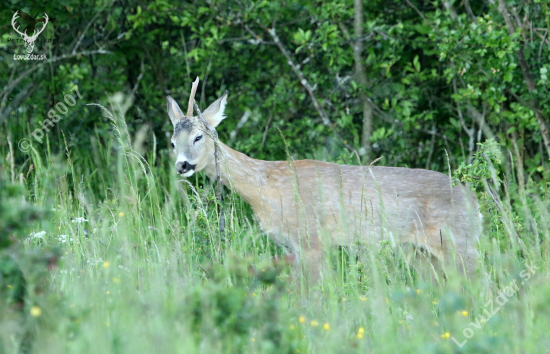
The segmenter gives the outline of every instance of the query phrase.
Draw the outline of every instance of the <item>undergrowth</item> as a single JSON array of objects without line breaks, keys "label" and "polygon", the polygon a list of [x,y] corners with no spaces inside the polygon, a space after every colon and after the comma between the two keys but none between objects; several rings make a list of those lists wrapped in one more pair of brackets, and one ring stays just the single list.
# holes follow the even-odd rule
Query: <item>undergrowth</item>
[{"label": "undergrowth", "polygon": [[477,194],[485,222],[479,248],[483,256],[476,276],[470,280],[451,275],[446,284],[438,287],[413,273],[387,243],[369,245],[363,258],[348,247],[326,250],[332,267],[325,273],[319,287],[307,293],[297,285],[282,250],[261,233],[248,205],[225,189],[224,209],[226,216],[225,235],[219,233],[214,187],[201,175],[184,182],[174,173],[170,157],[158,157],[155,150],[146,154],[138,142],[151,137],[130,137],[121,114],[107,114],[112,124],[111,137],[91,137],[96,148],[86,154],[74,155],[68,145],[55,155],[37,145],[30,152],[29,172],[13,176],[9,157],[0,167],[0,257],[0,353],[176,353],[419,353],[540,353],[550,348],[549,326],[550,290],[548,259],[549,198],[548,185],[525,177],[513,158],[502,157],[501,147],[491,141],[481,146],[471,165],[463,165],[453,174],[457,181],[468,183]]}]

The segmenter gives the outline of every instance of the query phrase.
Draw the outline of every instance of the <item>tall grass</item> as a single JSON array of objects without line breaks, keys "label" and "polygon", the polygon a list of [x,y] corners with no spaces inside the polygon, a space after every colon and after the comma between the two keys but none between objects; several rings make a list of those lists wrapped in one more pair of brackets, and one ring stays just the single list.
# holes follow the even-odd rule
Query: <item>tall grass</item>
[{"label": "tall grass", "polygon": [[[124,111],[114,114],[97,106],[112,122],[112,135],[90,135],[92,151],[74,153],[65,141],[64,153],[52,155],[49,149],[32,149],[31,158],[34,169],[26,181],[20,176],[13,179],[30,189],[32,202],[52,209],[52,218],[32,226],[34,232],[47,231],[42,238],[29,238],[25,241],[27,250],[49,246],[61,248],[62,257],[51,272],[49,286],[44,297],[30,291],[25,309],[0,308],[0,353],[34,352],[39,353],[462,353],[541,353],[550,349],[550,289],[548,260],[549,194],[540,183],[515,183],[520,167],[509,167],[506,188],[496,184],[499,205],[488,200],[483,210],[486,223],[480,246],[483,257],[477,277],[470,279],[451,276],[444,286],[436,286],[414,274],[387,243],[368,246],[367,257],[358,257],[355,251],[345,248],[328,250],[331,267],[319,287],[308,293],[298,292],[291,270],[284,264],[284,252],[263,235],[254,221],[249,206],[235,194],[227,193],[224,202],[226,214],[226,231],[222,238],[219,233],[215,193],[209,181],[200,176],[184,181],[175,174],[170,156],[159,155],[153,134],[145,129],[130,137],[124,122]],[[497,305],[496,298],[515,279],[517,287],[503,305]],[[487,190],[480,189],[480,198],[488,198]],[[538,267],[531,273],[526,264]],[[522,277],[527,269],[530,279]],[[524,253],[516,244],[523,243]],[[494,307],[486,306],[491,299]],[[363,265],[358,259],[367,259]]]}]

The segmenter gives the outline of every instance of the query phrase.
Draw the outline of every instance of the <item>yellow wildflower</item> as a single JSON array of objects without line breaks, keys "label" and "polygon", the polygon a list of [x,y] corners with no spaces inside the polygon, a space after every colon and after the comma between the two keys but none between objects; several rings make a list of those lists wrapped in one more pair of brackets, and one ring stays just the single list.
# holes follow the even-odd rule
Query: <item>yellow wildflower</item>
[{"label": "yellow wildflower", "polygon": [[418,295],[422,293],[423,292],[419,289],[417,289],[416,292]]},{"label": "yellow wildflower", "polygon": [[123,217],[124,215],[123,211],[122,213],[121,211],[119,214],[119,217]]},{"label": "yellow wildflower", "polygon": [[330,327],[329,323],[325,323],[323,327],[325,331],[331,330],[330,329]]},{"label": "yellow wildflower", "polygon": [[30,310],[30,313],[33,317],[37,317],[41,315],[42,313],[42,311],[40,307],[36,306],[32,306]]},{"label": "yellow wildflower", "polygon": [[305,316],[299,316],[299,321],[301,324],[305,323]]},{"label": "yellow wildflower", "polygon": [[450,334],[449,332],[445,332],[445,333],[439,336],[443,339],[448,339],[450,338]]},{"label": "yellow wildflower", "polygon": [[318,322],[314,320],[313,320],[310,322],[311,326],[315,327],[318,326]]},{"label": "yellow wildflower", "polygon": [[110,265],[110,262],[109,261],[105,261],[103,264],[103,268],[107,269]]}]

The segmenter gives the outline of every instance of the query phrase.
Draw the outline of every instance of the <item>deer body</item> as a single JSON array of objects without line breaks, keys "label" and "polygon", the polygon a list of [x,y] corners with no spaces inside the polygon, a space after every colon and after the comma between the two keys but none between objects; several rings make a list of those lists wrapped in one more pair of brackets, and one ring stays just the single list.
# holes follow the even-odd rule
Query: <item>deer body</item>
[{"label": "deer body", "polygon": [[[223,184],[240,195],[252,208],[262,230],[280,245],[284,245],[313,276],[314,281],[321,275],[325,247],[367,244],[388,239],[393,246],[409,245],[426,251],[440,263],[454,263],[468,274],[475,270],[478,257],[477,242],[481,230],[476,197],[462,185],[451,187],[449,177],[438,172],[420,169],[349,166],[313,160],[287,161],[264,161],[253,159],[220,143],[220,171]],[[198,171],[203,171],[211,178],[215,178],[214,143],[210,137],[206,137],[199,121],[188,113],[185,117],[174,100],[168,96],[168,112],[174,125],[173,143],[178,156],[176,167],[178,173],[187,177]],[[216,127],[223,118],[227,93],[210,106],[203,115],[209,126]]]},{"label": "deer body", "polygon": [[[437,172],[420,169],[348,166],[312,160],[288,161],[262,161],[253,159],[228,147],[221,142],[222,182],[251,205],[261,228],[276,242],[289,248],[292,253],[301,254],[303,260],[313,262],[309,266],[315,268],[321,261],[325,246],[347,246],[357,243],[370,243],[388,239],[394,247],[407,243],[424,249],[441,261],[454,260],[453,252],[457,253],[467,273],[471,273],[475,268],[478,255],[476,246],[480,228],[477,212],[477,201],[471,192],[462,186],[451,187],[448,176]],[[214,179],[215,172],[212,167],[204,171]],[[312,271],[320,273],[320,268]]]}]

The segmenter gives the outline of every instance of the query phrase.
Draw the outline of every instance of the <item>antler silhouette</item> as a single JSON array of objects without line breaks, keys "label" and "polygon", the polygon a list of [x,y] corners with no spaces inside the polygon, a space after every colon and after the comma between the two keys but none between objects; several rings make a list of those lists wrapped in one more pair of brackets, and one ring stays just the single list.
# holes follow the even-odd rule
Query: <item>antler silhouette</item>
[{"label": "antler silhouette", "polygon": [[16,25],[16,19],[20,16],[16,15],[18,14],[18,11],[16,11],[13,16],[11,24],[15,31],[25,38],[26,36],[27,38],[26,31],[25,32],[25,33],[20,32],[19,29],[19,25],[17,28]]},{"label": "antler silhouette", "polygon": [[47,14],[45,13],[44,17],[42,18],[46,20],[45,21],[44,20],[43,25],[41,29],[36,35],[36,37],[34,36],[34,32],[33,34],[33,38],[35,38],[42,32],[43,32],[49,20],[49,18]]},{"label": "antler silhouette", "polygon": [[[19,31],[19,25],[16,29],[16,19],[19,18],[18,14],[19,10],[18,12],[17,10],[12,18],[12,25],[16,32],[23,36],[25,40],[29,39],[27,40],[33,41],[37,38],[40,33],[42,33],[46,26],[49,21],[49,18],[46,12],[44,18],[40,20],[45,20],[41,29],[37,32],[34,30],[32,35],[30,36],[27,35],[26,31],[23,33]],[[35,21],[38,22],[43,22],[41,21]]]},{"label": "antler silhouette", "polygon": [[[19,31],[19,26],[16,27],[16,19],[19,18],[18,13],[20,11],[16,11],[12,18],[12,26],[16,32],[20,34],[25,42],[25,46],[27,46],[27,53],[31,53],[34,47],[34,41],[37,39],[38,35],[42,33],[46,26],[49,20],[47,13],[41,21],[44,21],[42,27],[39,31],[33,30],[33,34],[31,36],[27,35],[27,29],[23,32]],[[34,30],[34,25],[33,28]]]}]

